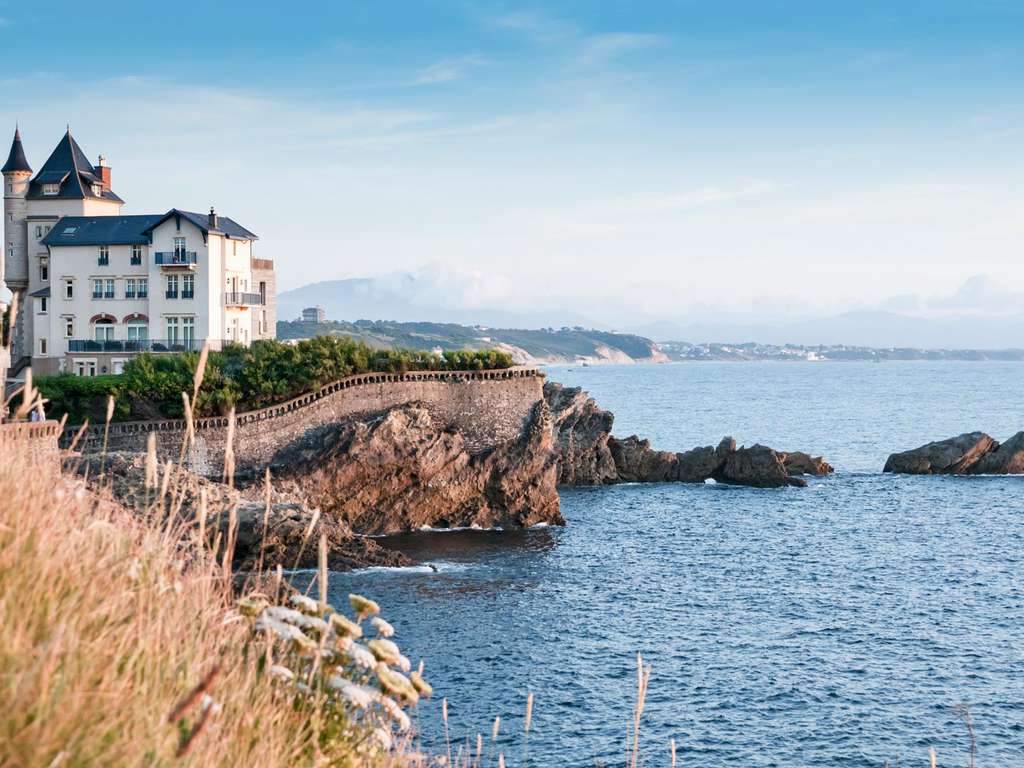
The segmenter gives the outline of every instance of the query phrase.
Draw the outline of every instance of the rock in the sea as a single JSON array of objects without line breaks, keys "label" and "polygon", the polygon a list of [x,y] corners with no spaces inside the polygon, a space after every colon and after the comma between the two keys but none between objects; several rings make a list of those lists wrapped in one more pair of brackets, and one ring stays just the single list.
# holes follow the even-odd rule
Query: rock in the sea
[{"label": "rock in the sea", "polygon": [[803,475],[823,476],[834,472],[834,468],[821,456],[813,457],[802,451],[779,453],[787,473],[792,476]]},{"label": "rock in the sea", "polygon": [[907,474],[1024,474],[1024,432],[1019,432],[1001,444],[983,432],[972,432],[944,440],[933,442],[912,450],[891,454],[882,471]]},{"label": "rock in the sea", "polygon": [[543,392],[552,417],[555,449],[559,456],[559,484],[568,486],[589,485],[599,485],[615,481],[619,473],[608,443],[614,419],[613,413],[602,409],[580,387],[566,387],[556,382],[547,381],[544,385]]},{"label": "rock in the sea", "polygon": [[480,527],[521,528],[540,523],[563,524],[557,492],[558,464],[553,442],[550,412],[545,402],[540,400],[522,437],[483,454],[470,454],[462,435],[435,427],[428,410],[412,405],[398,407],[372,418],[344,423],[319,436],[317,443],[285,449],[274,458],[276,483],[362,534],[384,534],[430,528]]},{"label": "rock in the sea", "polygon": [[1018,432],[1010,438],[985,454],[970,469],[971,474],[1024,474],[1024,432]]},{"label": "rock in the sea", "polygon": [[806,486],[807,482],[801,478],[790,476],[785,468],[781,454],[766,446],[756,444],[750,447],[743,447],[727,453],[724,461],[712,476],[717,482],[758,487]]},{"label": "rock in the sea", "polygon": [[649,441],[635,435],[620,439],[611,435],[614,414],[601,409],[581,388],[568,388],[554,382],[546,382],[544,386],[545,399],[551,410],[554,427],[554,442],[559,458],[559,483],[563,485],[595,485],[628,482],[680,482],[701,483],[713,478],[721,482],[767,487],[807,484],[793,476],[807,474],[819,476],[831,473],[833,468],[823,459],[800,452],[781,453],[762,446],[738,449],[734,438],[726,437],[715,447],[708,446],[677,453],[654,450]]},{"label": "rock in the sea", "polygon": [[967,474],[973,466],[987,454],[999,447],[998,443],[985,433],[973,432],[944,440],[929,443],[918,448],[903,452],[891,454],[885,464],[883,472],[910,474]]}]

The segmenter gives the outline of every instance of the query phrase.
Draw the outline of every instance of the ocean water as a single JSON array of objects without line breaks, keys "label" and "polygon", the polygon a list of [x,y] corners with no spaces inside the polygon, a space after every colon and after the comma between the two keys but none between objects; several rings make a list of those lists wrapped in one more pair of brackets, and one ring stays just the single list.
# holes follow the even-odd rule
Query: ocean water
[{"label": "ocean water", "polygon": [[643,765],[668,766],[668,740],[676,739],[681,766],[840,766],[927,765],[929,745],[937,748],[940,765],[967,765],[969,738],[958,704],[969,707],[980,766],[1024,766],[1024,477],[899,477],[880,474],[888,453],[978,428],[1002,440],[1024,427],[1021,363],[859,364],[709,363],[632,367],[551,368],[549,378],[584,387],[616,416],[616,435],[641,434],[659,448],[678,450],[715,443],[723,436],[826,455],[838,472],[803,489],[764,490],[710,485],[634,485],[564,490],[561,500],[568,526],[517,532],[461,532],[408,535],[387,540],[430,568],[333,575],[335,598],[356,590],[379,600],[413,663],[423,657],[437,696],[419,708],[418,721],[426,747],[443,744],[439,699],[448,697],[453,741],[487,735],[496,714],[503,718],[498,746],[514,765],[522,765],[522,719],[527,692],[536,694],[529,753],[531,766],[622,766],[633,701],[637,651],[654,666],[642,726]]}]

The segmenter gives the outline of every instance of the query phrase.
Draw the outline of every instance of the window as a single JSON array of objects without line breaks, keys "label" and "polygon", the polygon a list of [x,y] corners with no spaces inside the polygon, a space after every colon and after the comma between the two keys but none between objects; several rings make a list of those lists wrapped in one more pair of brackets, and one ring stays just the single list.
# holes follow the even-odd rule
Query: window
[{"label": "window", "polygon": [[170,299],[173,298],[178,298],[178,275],[168,275],[166,279],[166,298]]},{"label": "window", "polygon": [[92,299],[99,299],[103,298],[103,280],[99,279],[94,279],[93,282]]},{"label": "window", "polygon": [[48,297],[40,297],[39,302],[39,312],[42,314],[46,314],[48,310]]},{"label": "window", "polygon": [[39,340],[39,351],[41,355],[47,355],[47,341],[46,337],[41,337]]},{"label": "window", "polygon": [[195,276],[190,274],[182,276],[182,299],[189,299],[194,298],[194,288]]},{"label": "window", "polygon": [[98,264],[101,266],[105,266],[109,264],[109,245],[100,245],[98,249]]},{"label": "window", "polygon": [[102,186],[97,184],[91,185],[93,195],[97,197],[102,197]]},{"label": "window", "polygon": [[127,338],[131,341],[143,341],[148,339],[148,325],[140,322],[130,322],[127,327]]},{"label": "window", "polygon": [[195,346],[195,317],[184,317],[182,320],[182,340],[184,344],[190,348]]},{"label": "window", "polygon": [[39,256],[39,277],[42,282],[47,282],[49,279],[49,268],[48,257],[44,256]]},{"label": "window", "polygon": [[74,283],[73,279],[65,279],[64,283],[65,291],[65,298],[70,300],[74,298]]},{"label": "window", "polygon": [[260,281],[259,286],[259,292],[261,299],[261,304],[266,304],[266,281]]},{"label": "window", "polygon": [[43,185],[43,194],[48,196],[53,195],[59,194],[60,189],[60,185],[55,183],[48,183]]},{"label": "window", "polygon": [[77,375],[93,377],[96,375],[96,362],[92,360],[83,361],[79,359],[76,363],[76,369]]},{"label": "window", "polygon": [[104,299],[111,299],[115,298],[115,279],[107,279],[105,282],[105,286]]},{"label": "window", "polygon": [[109,320],[98,320],[94,327],[94,337],[97,342],[101,342],[112,341],[114,337],[114,328],[113,323]]},{"label": "window", "polygon": [[233,250],[233,255],[237,255],[237,241],[232,240]]},{"label": "window", "polygon": [[173,240],[174,253],[176,259],[180,259],[184,258],[186,250],[186,241],[185,237],[175,237]]},{"label": "window", "polygon": [[130,261],[131,265],[141,265],[142,261],[142,245],[135,244],[137,245],[132,245],[131,256]]},{"label": "window", "polygon": [[43,229],[42,225],[35,225],[35,236],[37,240],[43,238]]},{"label": "window", "polygon": [[74,335],[74,317],[65,317],[65,338],[72,338]]},{"label": "window", "polygon": [[125,299],[131,299],[135,298],[136,294],[136,280],[133,278],[127,278],[125,282]]},{"label": "window", "polygon": [[166,320],[166,327],[167,341],[171,344],[177,344],[179,339],[178,330],[179,330],[178,317],[168,317]]},{"label": "window", "polygon": [[139,278],[138,283],[137,298],[144,299],[148,297],[148,278]]}]

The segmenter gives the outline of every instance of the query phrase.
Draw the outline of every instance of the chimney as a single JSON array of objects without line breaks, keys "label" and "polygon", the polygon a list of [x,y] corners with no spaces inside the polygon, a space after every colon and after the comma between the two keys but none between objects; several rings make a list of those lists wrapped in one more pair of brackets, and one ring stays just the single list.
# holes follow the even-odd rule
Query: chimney
[{"label": "chimney", "polygon": [[208,217],[208,226],[212,229],[219,229],[219,218],[214,209],[211,205],[210,211]]},{"label": "chimney", "polygon": [[111,168],[107,165],[105,156],[99,155],[97,169],[101,183],[104,189],[109,191],[111,187]]}]

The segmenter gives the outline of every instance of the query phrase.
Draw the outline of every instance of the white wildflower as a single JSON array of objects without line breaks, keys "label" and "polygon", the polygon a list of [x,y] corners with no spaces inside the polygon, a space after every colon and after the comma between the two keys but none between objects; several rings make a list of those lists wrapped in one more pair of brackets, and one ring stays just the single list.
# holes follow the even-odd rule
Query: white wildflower
[{"label": "white wildflower", "polygon": [[392,739],[388,731],[383,728],[375,728],[372,734],[372,737],[383,750],[390,751],[392,747]]},{"label": "white wildflower", "polygon": [[378,635],[385,638],[391,638],[394,634],[394,628],[389,622],[379,617],[374,617],[371,621],[372,626],[377,630]]},{"label": "white wildflower", "polygon": [[383,661],[389,664],[397,664],[401,655],[400,648],[393,642],[386,639],[377,638],[369,641],[367,645],[369,649],[379,661]]},{"label": "white wildflower", "polygon": [[360,643],[352,642],[350,647],[347,649],[347,653],[354,663],[360,666],[371,670],[375,668],[377,663],[375,656],[364,646]]},{"label": "white wildflower", "polygon": [[331,615],[330,620],[331,624],[339,634],[354,638],[362,637],[363,631],[361,626],[342,615],[337,613]]},{"label": "white wildflower", "polygon": [[289,682],[293,681],[295,676],[293,671],[281,665],[273,665],[269,668],[268,673],[272,678],[285,682]]},{"label": "white wildflower", "polygon": [[379,606],[376,602],[358,594],[349,594],[349,601],[352,608],[359,617],[371,616],[379,614],[380,610]]},{"label": "white wildflower", "polygon": [[382,663],[378,665],[376,672],[379,680],[384,691],[405,700],[410,703],[416,703],[419,698],[419,694],[408,679],[402,673],[392,670]]},{"label": "white wildflower", "polygon": [[335,691],[344,699],[353,706],[363,709],[369,708],[375,699],[374,692],[362,686],[352,682],[340,676],[335,676],[330,678],[327,684],[329,688]]},{"label": "white wildflower", "polygon": [[296,606],[299,611],[310,616],[317,616],[321,613],[317,602],[308,596],[296,593],[291,595],[289,601],[292,605]]},{"label": "white wildflower", "polygon": [[411,728],[411,722],[408,716],[397,702],[387,696],[380,696],[378,700],[381,706],[387,713],[391,719],[398,727],[399,731],[404,732]]},{"label": "white wildflower", "polygon": [[407,674],[411,671],[411,663],[409,659],[403,655],[400,654],[398,659],[396,663],[395,663],[397,667]]},{"label": "white wildflower", "polygon": [[205,713],[208,709],[211,715],[215,716],[221,712],[221,706],[208,694],[204,694],[201,701],[201,710]]}]

